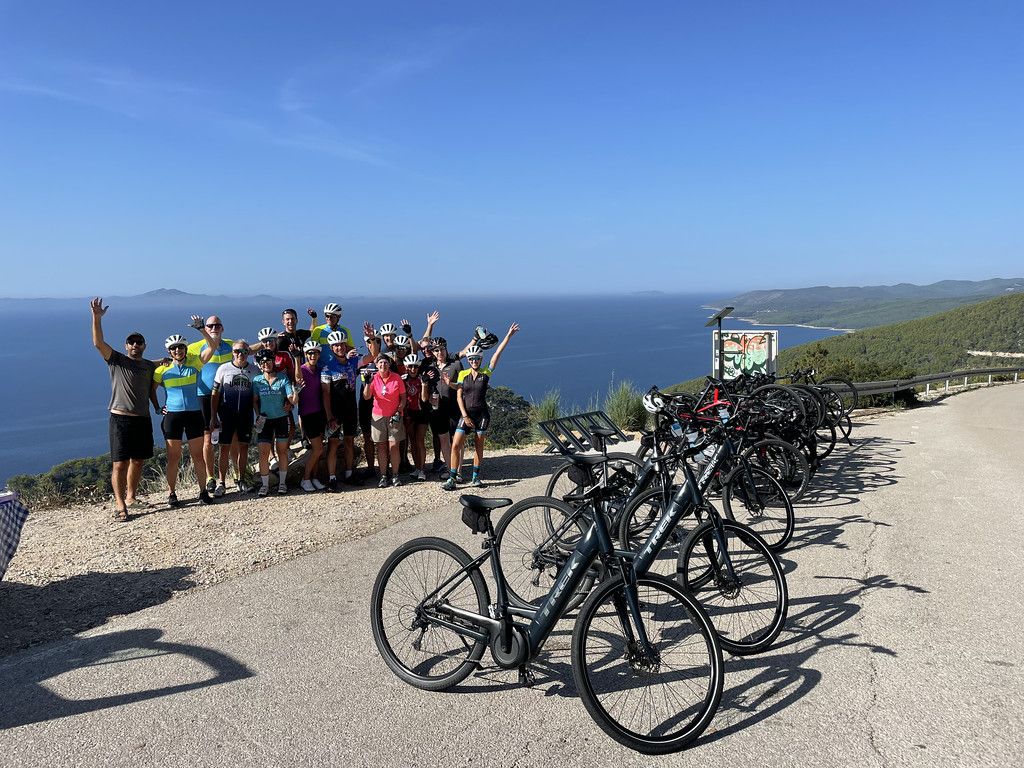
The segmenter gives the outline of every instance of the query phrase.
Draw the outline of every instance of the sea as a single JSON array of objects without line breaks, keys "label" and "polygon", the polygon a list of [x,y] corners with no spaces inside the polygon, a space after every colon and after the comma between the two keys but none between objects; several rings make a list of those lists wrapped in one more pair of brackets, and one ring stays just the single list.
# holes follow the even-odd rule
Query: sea
[{"label": "sea", "polygon": [[[563,414],[599,405],[610,388],[626,380],[644,391],[653,384],[667,386],[712,372],[712,330],[704,324],[726,292],[714,295],[672,295],[657,293],[610,296],[458,298],[439,299],[402,297],[349,299],[329,296],[343,305],[342,323],[360,340],[364,320],[376,325],[410,319],[416,335],[422,335],[428,313],[436,309],[441,316],[433,334],[446,337],[451,349],[460,349],[479,324],[501,337],[513,321],[522,326],[503,355],[493,378],[494,385],[507,385],[530,401],[540,401],[550,390],[560,393]],[[109,449],[107,428],[110,385],[107,367],[91,343],[88,299],[0,299],[0,321],[9,341],[0,351],[0,362],[7,374],[0,378],[0,485],[14,474],[43,472],[68,459],[105,454]],[[300,327],[308,327],[307,305],[322,313],[325,297],[285,299],[263,296],[252,298],[170,295],[110,298],[104,322],[105,339],[116,349],[123,350],[123,340],[132,330],[142,332],[148,341],[146,357],[162,357],[164,337],[179,332],[190,340],[200,338],[187,324],[191,314],[219,314],[225,324],[225,338],[255,340],[257,330],[268,325],[281,329],[281,309],[291,306],[298,310]],[[763,326],[727,318],[725,329],[778,328],[781,349],[827,337],[840,331],[794,326]],[[156,440],[161,443],[158,425],[154,422]]]}]

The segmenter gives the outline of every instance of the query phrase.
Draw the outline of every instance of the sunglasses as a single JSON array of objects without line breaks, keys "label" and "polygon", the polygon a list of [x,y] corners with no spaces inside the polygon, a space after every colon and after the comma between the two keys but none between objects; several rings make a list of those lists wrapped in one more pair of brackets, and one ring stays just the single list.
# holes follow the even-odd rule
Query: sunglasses
[{"label": "sunglasses", "polygon": [[169,351],[181,350],[185,350],[187,345],[179,344],[178,345],[174,345],[168,348]]},{"label": "sunglasses", "polygon": [[470,362],[480,362],[482,361],[482,357],[469,357],[466,359]]},{"label": "sunglasses", "polygon": [[232,350],[233,354],[248,354],[250,350],[246,349],[234,349]]},{"label": "sunglasses", "polygon": [[220,323],[213,323],[211,324],[209,323],[204,326],[207,328],[223,328],[223,325]]},{"label": "sunglasses", "polygon": [[319,355],[321,354],[320,350],[308,350],[304,353],[308,356],[313,355]]},{"label": "sunglasses", "polygon": [[131,345],[145,345],[146,341],[137,339],[131,339],[133,340],[128,340],[127,339],[126,344]]}]

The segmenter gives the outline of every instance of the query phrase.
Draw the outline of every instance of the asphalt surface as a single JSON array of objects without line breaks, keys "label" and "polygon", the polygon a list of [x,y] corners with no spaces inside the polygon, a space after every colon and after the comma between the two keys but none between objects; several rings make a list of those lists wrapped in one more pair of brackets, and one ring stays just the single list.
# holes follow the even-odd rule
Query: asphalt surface
[{"label": "asphalt surface", "polygon": [[[0,763],[4,766],[265,766],[377,765],[626,766],[717,764],[868,766],[1020,765],[1024,760],[1024,642],[1021,638],[1024,580],[1021,472],[1024,455],[1024,386],[1004,386],[960,395],[926,407],[864,419],[854,434],[854,447],[840,447],[816,480],[816,499],[798,508],[798,531],[785,557],[791,601],[788,624],[774,649],[756,657],[726,659],[726,689],[718,715],[700,741],[685,753],[655,759],[629,752],[608,739],[590,720],[574,691],[568,655],[572,619],[563,621],[536,666],[538,686],[518,687],[514,673],[487,666],[454,691],[429,694],[395,679],[377,655],[369,630],[368,598],[374,576],[388,552],[411,537],[428,534],[450,537],[473,553],[479,543],[460,523],[456,502],[373,535],[111,621],[102,628],[0,660]],[[518,498],[538,492],[544,478],[536,477],[485,492]]]}]

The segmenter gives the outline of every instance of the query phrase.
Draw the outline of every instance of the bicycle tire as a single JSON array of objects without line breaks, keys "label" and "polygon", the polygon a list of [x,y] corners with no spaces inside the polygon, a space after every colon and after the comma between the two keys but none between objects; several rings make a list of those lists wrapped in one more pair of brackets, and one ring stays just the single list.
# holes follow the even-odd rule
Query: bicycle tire
[{"label": "bicycle tire", "polygon": [[809,486],[811,473],[807,457],[801,449],[789,442],[776,438],[767,438],[758,441],[744,450],[742,456],[753,464],[766,470],[778,480],[794,504],[806,494]]},{"label": "bicycle tire", "polygon": [[[524,499],[512,505],[502,516],[495,528],[494,552],[505,578],[509,601],[519,607],[538,608],[550,592],[562,567],[585,530],[582,520],[582,513],[563,501],[546,496],[537,496]],[[598,572],[592,567],[584,577],[567,606],[567,612],[579,606],[590,592]],[[554,518],[561,520],[553,534],[549,529]],[[575,542],[568,551],[561,545],[570,541]]]},{"label": "bicycle tire", "polygon": [[815,429],[823,424],[827,416],[827,412],[825,403],[823,399],[816,389],[808,385],[800,384],[789,385],[797,394],[801,399],[805,407],[807,414],[807,424],[808,428]]},{"label": "bicycle tire", "polygon": [[764,541],[745,525],[729,520],[721,520],[726,550],[736,578],[735,583],[724,572],[724,559],[714,533],[714,523],[708,520],[692,533],[680,551],[677,580],[700,604],[712,621],[724,650],[739,656],[759,653],[769,648],[783,628],[788,610],[788,589],[782,566]]},{"label": "bicycle tire", "polygon": [[[620,518],[618,530],[618,540],[621,548],[630,551],[638,551],[660,519],[665,507],[663,489],[653,488],[640,494],[628,504]],[[674,578],[678,557],[678,551],[690,532],[698,526],[695,519],[689,515],[678,523],[647,572],[669,578]]]},{"label": "bicycle tire", "polygon": [[[570,462],[565,462],[557,467],[553,472],[546,487],[545,495],[562,501],[565,495],[582,491],[585,487],[569,479],[569,471],[575,466]],[[638,459],[632,454],[621,452],[613,452],[608,454],[609,466],[613,470],[621,468],[623,464],[628,464],[637,470],[643,467],[643,461]],[[595,473],[600,471],[602,467],[596,466]],[[594,478],[599,480],[599,474]],[[638,474],[634,470],[633,475]]]},{"label": "bicycle tire", "polygon": [[[631,622],[626,605],[625,585],[621,578],[608,580],[596,588],[578,614],[572,636],[571,659],[575,684],[588,714],[607,735],[626,747],[645,754],[664,754],[680,751],[699,737],[711,722],[720,703],[724,682],[722,651],[711,622],[697,602],[676,585],[661,577],[643,576],[636,580],[641,615],[631,619],[642,624],[658,654],[656,666],[641,659],[635,643],[629,641],[623,627]],[[629,691],[641,686],[651,695],[630,696]],[[621,711],[631,705],[636,708],[631,714]]]},{"label": "bicycle tire", "polygon": [[723,511],[729,519],[742,523],[756,532],[774,553],[783,551],[791,539],[795,528],[795,513],[791,502],[782,485],[766,470],[752,466],[745,468],[742,464],[727,476],[723,483],[722,499]]},{"label": "bicycle tire", "polygon": [[833,376],[824,379],[818,383],[822,385],[836,384],[844,388],[838,393],[843,400],[846,414],[849,414],[859,406],[859,393],[855,383],[845,377]]},{"label": "bicycle tire", "polygon": [[782,408],[792,408],[799,417],[799,421],[804,422],[807,417],[806,409],[800,397],[787,386],[776,384],[768,384],[756,388],[750,393],[750,397],[759,399],[763,402],[775,405]]},{"label": "bicycle tire", "polygon": [[816,439],[815,448],[816,454],[815,459],[819,464],[833,452],[837,441],[837,431],[835,426],[828,424],[823,424],[816,429],[815,434]]},{"label": "bicycle tire", "polygon": [[[443,690],[462,682],[477,666],[487,647],[486,641],[466,637],[450,629],[417,616],[424,598],[451,577],[472,563],[471,556],[454,542],[434,537],[424,537],[407,542],[389,556],[378,573],[371,595],[371,627],[375,643],[385,663],[400,679],[418,688],[434,691]],[[486,615],[490,601],[486,583],[478,568],[466,571],[466,577],[447,598],[450,604]]]}]

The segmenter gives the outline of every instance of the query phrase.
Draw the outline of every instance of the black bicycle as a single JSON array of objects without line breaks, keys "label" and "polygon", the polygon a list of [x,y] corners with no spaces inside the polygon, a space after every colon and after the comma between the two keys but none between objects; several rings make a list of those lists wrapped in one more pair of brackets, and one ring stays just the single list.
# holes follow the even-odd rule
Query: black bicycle
[{"label": "black bicycle", "polygon": [[[404,544],[388,557],[375,580],[371,600],[371,624],[375,642],[386,664],[403,681],[426,690],[443,690],[461,682],[478,666],[487,647],[499,668],[518,669],[521,683],[533,683],[527,664],[539,653],[584,578],[597,562],[610,574],[589,595],[575,619],[570,659],[576,687],[589,714],[611,738],[639,752],[658,754],[679,751],[699,736],[712,720],[722,694],[724,673],[721,648],[710,619],[697,602],[675,583],[656,576],[638,576],[632,567],[632,554],[614,548],[603,514],[596,514],[560,572],[546,599],[535,609],[510,605],[503,569],[497,556],[490,511],[510,505],[511,500],[464,495],[462,520],[475,532],[484,533],[483,553],[474,558],[452,541],[435,537],[419,538]],[[489,559],[497,597],[492,601],[480,567]],[[585,492],[594,500],[605,491],[599,485]]]}]

